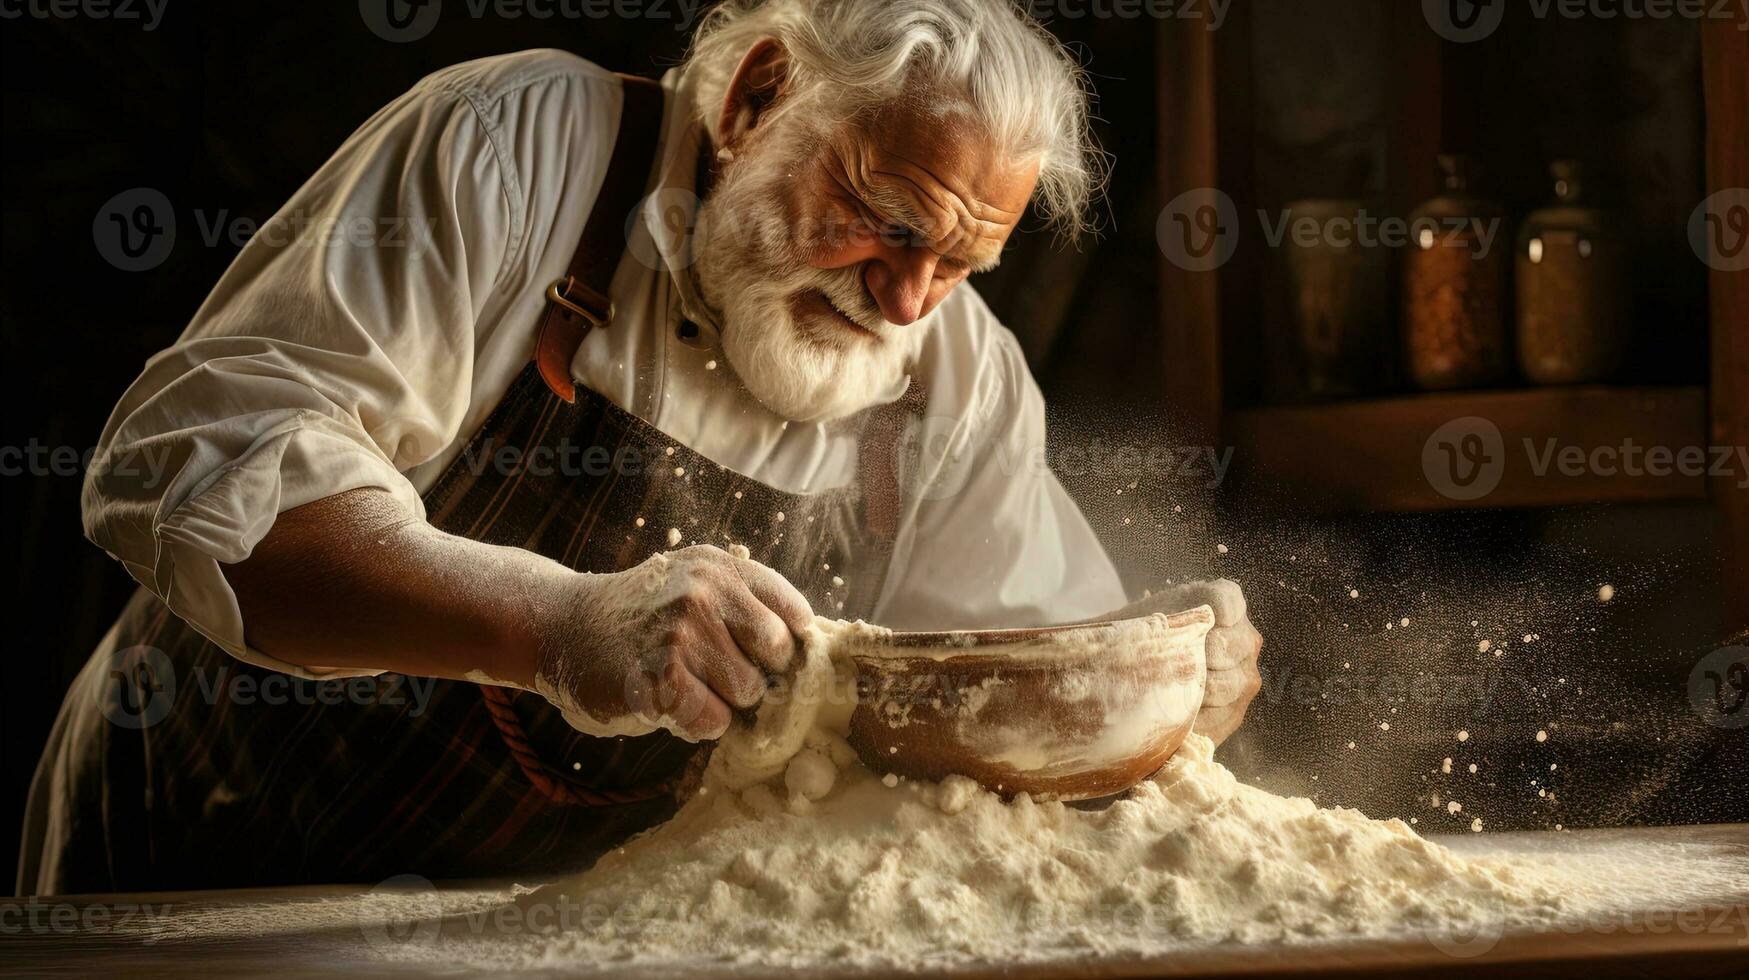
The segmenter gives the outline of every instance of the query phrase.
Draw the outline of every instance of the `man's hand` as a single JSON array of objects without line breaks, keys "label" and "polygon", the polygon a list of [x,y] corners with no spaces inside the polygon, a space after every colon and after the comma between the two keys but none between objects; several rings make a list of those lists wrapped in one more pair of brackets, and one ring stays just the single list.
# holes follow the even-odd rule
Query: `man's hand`
[{"label": "man's hand", "polygon": [[806,599],[778,573],[758,563],[707,545],[656,555],[624,573],[573,576],[543,602],[540,650],[532,688],[561,709],[574,729],[596,735],[643,734],[663,727],[691,741],[719,738],[736,713],[755,708],[767,691],[769,678],[789,670],[800,638],[813,619]]},{"label": "man's hand", "polygon": [[1219,744],[1240,727],[1249,705],[1262,686],[1257,665],[1263,638],[1248,619],[1245,599],[1237,582],[1223,579],[1173,587],[1131,605],[1114,615],[1122,617],[1147,615],[1154,612],[1175,613],[1206,604],[1214,610],[1215,624],[1208,635],[1205,644],[1208,673],[1204,699],[1193,729]]}]

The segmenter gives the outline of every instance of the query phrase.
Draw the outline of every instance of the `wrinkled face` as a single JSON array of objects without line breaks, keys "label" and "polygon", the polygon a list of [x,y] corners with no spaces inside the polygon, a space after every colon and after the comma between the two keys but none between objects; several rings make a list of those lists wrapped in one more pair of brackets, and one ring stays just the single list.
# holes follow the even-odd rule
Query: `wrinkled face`
[{"label": "wrinkled face", "polygon": [[694,266],[701,294],[719,318],[725,356],[750,392],[771,410],[788,419],[813,422],[841,418],[873,405],[900,380],[917,355],[938,304],[973,272],[993,268],[1036,184],[1037,163],[1003,160],[961,116],[894,106],[863,120],[818,133],[802,113],[779,114],[731,146],[733,154],[700,210]]}]

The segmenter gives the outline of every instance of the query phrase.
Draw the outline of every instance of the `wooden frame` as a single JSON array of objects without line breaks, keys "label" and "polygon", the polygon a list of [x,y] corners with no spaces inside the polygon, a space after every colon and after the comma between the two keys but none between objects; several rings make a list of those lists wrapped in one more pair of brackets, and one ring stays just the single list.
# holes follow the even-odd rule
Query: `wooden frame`
[{"label": "wooden frame", "polygon": [[[1216,79],[1216,33],[1193,19],[1161,19],[1159,164],[1162,206],[1190,190],[1219,186]],[[1186,440],[1218,438],[1225,402],[1221,341],[1220,276],[1217,271],[1189,271],[1167,260],[1161,263],[1161,312],[1167,391]]]},{"label": "wooden frame", "polygon": [[[1749,188],[1749,34],[1742,30],[1745,14],[1740,6],[1733,21],[1710,21],[1702,35],[1708,141],[1708,186],[1711,193],[1733,188]],[[1712,436],[1714,446],[1741,446],[1749,444],[1749,271],[1724,271],[1716,263],[1711,275],[1712,361]],[[1720,507],[1723,523],[1728,620],[1732,630],[1749,630],[1749,492],[1736,485],[1744,475],[1715,482],[1714,495]]]}]

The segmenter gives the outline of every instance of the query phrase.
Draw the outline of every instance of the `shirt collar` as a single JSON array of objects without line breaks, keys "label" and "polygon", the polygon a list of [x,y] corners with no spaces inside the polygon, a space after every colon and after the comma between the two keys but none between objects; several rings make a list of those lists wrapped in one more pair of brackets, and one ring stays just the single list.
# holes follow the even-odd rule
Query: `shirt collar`
[{"label": "shirt collar", "polygon": [[697,174],[700,152],[705,148],[706,134],[694,117],[695,86],[679,68],[668,70],[661,82],[666,96],[662,138],[655,189],[644,201],[641,218],[680,301],[680,315],[698,325],[700,333],[689,345],[706,349],[718,346],[721,329],[700,296],[693,273],[693,234],[701,201],[697,190]]}]

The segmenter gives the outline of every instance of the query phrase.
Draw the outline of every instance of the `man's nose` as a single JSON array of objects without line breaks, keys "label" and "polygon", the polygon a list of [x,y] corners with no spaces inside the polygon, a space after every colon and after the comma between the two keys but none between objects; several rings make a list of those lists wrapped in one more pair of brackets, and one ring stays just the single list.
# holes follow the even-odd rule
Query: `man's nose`
[{"label": "man's nose", "polygon": [[879,259],[868,264],[864,275],[865,285],[888,322],[902,326],[918,321],[931,310],[930,293],[939,256],[927,247],[886,248]]}]

